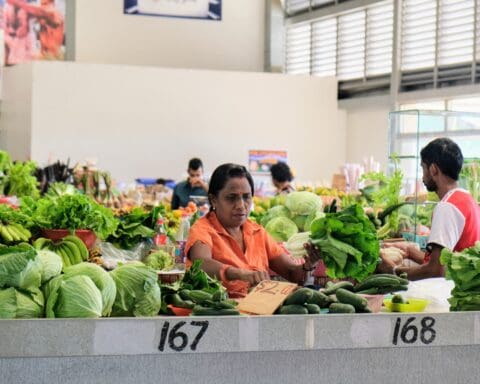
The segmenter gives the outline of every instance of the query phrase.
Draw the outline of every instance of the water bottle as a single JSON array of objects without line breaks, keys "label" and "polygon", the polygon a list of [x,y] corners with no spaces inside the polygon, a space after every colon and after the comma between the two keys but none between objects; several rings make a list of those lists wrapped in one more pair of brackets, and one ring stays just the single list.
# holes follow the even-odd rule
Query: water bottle
[{"label": "water bottle", "polygon": [[161,217],[159,219],[158,217],[154,230],[155,230],[155,234],[153,238],[153,241],[156,247],[167,245],[168,238],[167,233],[165,227],[164,219]]},{"label": "water bottle", "polygon": [[176,242],[175,259],[176,264],[184,264],[186,260],[186,256],[184,251],[190,228],[190,219],[187,213],[183,213],[181,219],[177,233],[175,238]]}]

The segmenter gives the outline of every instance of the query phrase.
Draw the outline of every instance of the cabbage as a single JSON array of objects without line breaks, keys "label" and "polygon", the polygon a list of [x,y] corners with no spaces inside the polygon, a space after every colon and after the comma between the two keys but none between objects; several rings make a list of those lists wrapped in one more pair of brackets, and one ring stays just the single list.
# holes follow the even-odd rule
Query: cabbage
[{"label": "cabbage", "polygon": [[18,291],[15,288],[11,287],[6,289],[0,290],[0,318],[33,318],[42,317],[44,306],[44,299],[41,291],[37,290],[33,293],[25,293]]},{"label": "cabbage", "polygon": [[102,316],[109,316],[116,296],[116,286],[114,281],[110,274],[101,267],[92,263],[85,262],[65,268],[65,276],[85,275],[89,277],[100,291],[102,298]]},{"label": "cabbage", "polygon": [[308,218],[308,216],[306,215],[297,215],[292,218],[292,220],[296,225],[299,231],[304,231],[305,224]]},{"label": "cabbage", "polygon": [[163,250],[157,250],[147,256],[145,260],[145,264],[155,270],[171,270],[174,266],[174,258],[167,252]]},{"label": "cabbage", "polygon": [[54,252],[47,250],[37,250],[38,255],[42,266],[41,280],[42,284],[46,283],[51,279],[61,274],[63,266],[62,260],[60,256]]},{"label": "cabbage", "polygon": [[308,242],[309,242],[311,233],[309,232],[301,232],[291,236],[285,244],[285,247],[289,253],[292,257],[300,259],[307,255],[307,252],[303,245]]},{"label": "cabbage", "polygon": [[285,204],[293,216],[302,215],[308,215],[312,212],[318,211],[322,209],[322,201],[320,197],[315,194],[311,192],[305,191],[298,192],[293,192],[287,195],[285,200]]},{"label": "cabbage", "polygon": [[160,288],[158,284],[158,276],[154,270],[139,262],[137,263],[131,263],[122,265],[113,270],[110,274],[114,280],[117,288],[117,292],[112,311],[112,316],[154,316],[158,314],[161,304]]},{"label": "cabbage", "polygon": [[308,216],[305,222],[304,229],[305,231],[309,231],[310,230],[311,224],[314,220],[325,217],[325,213],[321,211],[316,211],[318,212],[311,212]]},{"label": "cabbage", "polygon": [[41,275],[42,265],[35,249],[27,244],[1,248],[0,249],[0,288],[5,287],[13,287],[29,291],[34,291],[40,287],[41,281]]},{"label": "cabbage", "polygon": [[50,318],[93,318],[100,317],[102,313],[102,297],[101,293],[94,283],[91,278],[85,275],[76,275],[72,276],[60,275],[53,279],[45,286],[46,308],[46,316]]},{"label": "cabbage", "polygon": [[289,218],[290,217],[290,213],[288,209],[284,206],[279,205],[271,208],[267,211],[264,217],[263,217],[261,221],[261,224],[264,228],[268,223],[269,221],[276,217],[285,217]]},{"label": "cabbage", "polygon": [[279,242],[287,241],[291,236],[298,232],[298,229],[295,223],[291,220],[285,217],[276,217],[268,222],[265,228],[268,233],[273,237],[273,239]]}]

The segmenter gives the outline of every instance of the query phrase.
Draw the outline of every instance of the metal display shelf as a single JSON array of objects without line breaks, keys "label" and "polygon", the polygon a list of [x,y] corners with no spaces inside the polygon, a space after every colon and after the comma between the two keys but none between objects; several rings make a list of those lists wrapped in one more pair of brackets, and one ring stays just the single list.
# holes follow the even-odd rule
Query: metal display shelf
[{"label": "metal display shelf", "polygon": [[1,383],[161,383],[294,383],[322,382],[329,383],[455,383],[475,383],[480,373],[477,357],[480,350],[480,312],[463,313],[371,314],[341,315],[308,315],[237,317],[171,317],[137,318],[0,320],[0,359]]}]

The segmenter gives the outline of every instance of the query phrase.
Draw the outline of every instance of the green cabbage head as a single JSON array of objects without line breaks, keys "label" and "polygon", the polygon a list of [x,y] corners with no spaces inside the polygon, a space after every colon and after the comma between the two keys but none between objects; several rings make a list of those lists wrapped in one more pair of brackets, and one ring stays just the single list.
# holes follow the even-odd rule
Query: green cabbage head
[{"label": "green cabbage head", "polygon": [[158,314],[161,306],[160,285],[159,287],[157,273],[152,269],[139,262],[135,262],[121,265],[109,273],[115,281],[117,292],[112,311],[112,316],[134,316],[138,317],[145,316],[154,316]]},{"label": "green cabbage head", "polygon": [[45,249],[43,250],[37,250],[38,256],[40,260],[42,267],[41,281],[43,285],[51,279],[61,274],[63,266],[62,258],[57,254],[51,251]]},{"label": "green cabbage head", "polygon": [[288,194],[285,200],[285,204],[293,216],[302,215],[308,215],[312,212],[318,211],[322,209],[322,201],[320,197],[315,194],[311,192],[305,191],[299,191]]},{"label": "green cabbage head", "polygon": [[0,288],[5,287],[13,287],[33,292],[40,287],[41,279],[42,265],[35,249],[27,244],[0,248]]},{"label": "green cabbage head", "polygon": [[102,316],[109,316],[116,296],[116,284],[110,274],[101,267],[92,263],[84,262],[66,268],[64,272],[66,277],[80,275],[88,276],[93,282],[100,292],[102,297]]},{"label": "green cabbage head", "polygon": [[32,292],[19,291],[12,287],[0,290],[0,318],[24,318],[22,319],[43,317],[44,305],[44,296],[40,290],[36,290]]},{"label": "green cabbage head", "polygon": [[291,220],[285,217],[276,217],[268,222],[265,228],[268,233],[272,236],[275,241],[282,242],[287,241],[290,237],[298,232],[297,225]]},{"label": "green cabbage head", "polygon": [[46,299],[46,317],[51,318],[96,318],[102,316],[102,296],[100,291],[90,277],[83,275],[76,275],[72,276],[60,275],[53,279],[43,287]]},{"label": "green cabbage head", "polygon": [[274,218],[279,217],[283,217],[290,218],[290,212],[285,206],[279,205],[271,208],[267,211],[265,215],[261,220],[261,224],[264,228],[268,223],[268,222]]}]

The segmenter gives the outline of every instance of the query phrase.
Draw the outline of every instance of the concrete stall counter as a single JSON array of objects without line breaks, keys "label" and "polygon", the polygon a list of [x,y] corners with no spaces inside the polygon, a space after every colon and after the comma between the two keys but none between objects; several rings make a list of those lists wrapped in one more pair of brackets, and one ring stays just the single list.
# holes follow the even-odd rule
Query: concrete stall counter
[{"label": "concrete stall counter", "polygon": [[296,382],[351,383],[434,383],[477,383],[480,369],[477,359],[479,351],[480,312],[465,313],[344,315],[309,315],[238,317],[171,317],[139,318],[4,320],[0,321],[0,383],[167,383],[291,383]]}]

